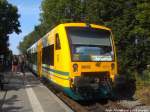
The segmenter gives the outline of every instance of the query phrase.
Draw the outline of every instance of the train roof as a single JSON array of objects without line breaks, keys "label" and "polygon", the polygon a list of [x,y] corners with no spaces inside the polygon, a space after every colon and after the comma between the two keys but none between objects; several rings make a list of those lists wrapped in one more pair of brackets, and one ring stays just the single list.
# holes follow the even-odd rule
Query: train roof
[{"label": "train roof", "polygon": [[[76,26],[83,27],[87,27],[85,26],[89,27],[100,28],[100,29],[111,30],[111,29],[102,25],[95,24],[83,23],[62,23],[64,24],[59,24],[62,25],[65,27],[69,27],[74,26],[78,27]],[[57,26],[56,25],[56,27],[57,27]],[[58,25],[58,26],[59,26],[59,25]]]},{"label": "train roof", "polygon": [[37,50],[37,42],[35,43],[28,48],[27,51],[36,52]]},{"label": "train roof", "polygon": [[[110,28],[100,25],[95,24],[83,23],[62,23],[58,25],[53,28],[52,29],[52,30],[60,26],[67,27],[90,27],[103,29],[108,30],[112,30]],[[32,46],[28,48],[27,51],[29,51],[33,49],[37,49],[35,47],[37,46],[37,42],[44,39],[51,31],[50,31],[47,33],[40,39],[32,45],[30,45]]]}]

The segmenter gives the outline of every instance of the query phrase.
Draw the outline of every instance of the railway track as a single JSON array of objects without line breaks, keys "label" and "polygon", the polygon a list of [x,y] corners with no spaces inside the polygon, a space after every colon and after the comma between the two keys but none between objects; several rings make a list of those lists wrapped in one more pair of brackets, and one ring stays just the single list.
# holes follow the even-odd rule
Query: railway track
[{"label": "railway track", "polygon": [[138,110],[136,109],[138,109],[145,112],[149,112],[150,108],[150,106],[146,107],[147,108],[143,107],[146,106],[140,102],[136,101],[121,100],[119,101],[106,100],[94,101],[90,101],[78,102],[73,100],[69,97],[64,94],[63,92],[57,91],[57,89],[53,87],[50,83],[44,82],[44,85],[48,87],[48,89],[49,89],[64,102],[73,110],[76,112],[121,112],[119,111],[124,112],[134,112]]},{"label": "railway track", "polygon": [[81,105],[75,101],[66,96],[62,93],[61,94],[57,94],[58,97],[63,101],[71,108],[76,112],[88,112],[86,108],[85,108]]},{"label": "railway track", "polygon": [[105,112],[105,110],[106,110],[104,106],[98,103],[95,103],[95,104],[87,106],[86,108],[88,112]]},{"label": "railway track", "polygon": [[120,104],[119,104],[115,101],[107,100],[109,101],[104,100],[100,101],[94,101],[78,102],[73,100],[61,92],[57,91],[52,85],[48,83],[44,83],[45,85],[46,86],[56,95],[64,102],[73,110],[76,112],[115,112],[115,110],[127,110],[129,109],[125,107]]},{"label": "railway track", "polygon": [[[81,102],[77,102],[64,95],[65,94],[61,93],[62,94],[56,95],[62,100],[71,108],[76,112],[133,112],[137,111],[137,109],[133,107],[131,108],[130,108],[126,105],[127,106],[119,104],[118,101],[112,101],[110,100],[106,101],[106,99],[104,104],[103,100],[101,103],[101,101],[97,102],[98,101],[93,102],[95,101],[91,102],[86,102],[86,104],[82,102],[81,104]],[[148,109],[139,109],[139,111],[149,112]]]},{"label": "railway track", "polygon": [[64,95],[62,92],[61,94],[57,95],[61,100],[62,100],[70,107],[76,112],[105,112],[106,109],[105,106],[103,106],[102,104],[95,102],[91,102],[93,103],[89,102],[84,102],[80,103],[82,102],[77,102]]},{"label": "railway track", "polygon": [[124,111],[128,111],[129,109],[128,108],[123,106],[119,104],[117,103],[119,102],[109,100],[107,104],[105,106],[106,109],[104,110],[107,112],[116,112],[121,110]]}]

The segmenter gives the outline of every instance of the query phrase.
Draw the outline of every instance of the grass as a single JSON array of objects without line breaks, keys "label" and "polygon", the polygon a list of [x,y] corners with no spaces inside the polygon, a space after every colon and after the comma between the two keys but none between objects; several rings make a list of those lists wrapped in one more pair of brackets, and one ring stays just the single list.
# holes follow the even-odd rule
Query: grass
[{"label": "grass", "polygon": [[144,86],[141,88],[136,90],[135,94],[135,98],[140,100],[143,104],[148,105],[150,106],[150,85],[146,86]]},{"label": "grass", "polygon": [[142,75],[137,75],[136,73],[136,91],[134,96],[135,98],[141,100],[139,101],[143,101],[141,102],[145,104],[145,105],[149,105],[150,107],[150,71],[149,70],[145,70]]}]

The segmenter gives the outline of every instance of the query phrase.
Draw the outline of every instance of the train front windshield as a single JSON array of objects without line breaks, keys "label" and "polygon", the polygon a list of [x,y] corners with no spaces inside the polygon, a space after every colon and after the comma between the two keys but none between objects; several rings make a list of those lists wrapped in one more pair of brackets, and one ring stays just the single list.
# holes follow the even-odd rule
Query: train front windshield
[{"label": "train front windshield", "polygon": [[111,33],[109,31],[101,29],[90,28],[86,27],[67,27],[66,30],[71,42],[70,41],[71,46],[72,58],[73,61],[113,61],[114,55],[114,54],[111,41]]}]

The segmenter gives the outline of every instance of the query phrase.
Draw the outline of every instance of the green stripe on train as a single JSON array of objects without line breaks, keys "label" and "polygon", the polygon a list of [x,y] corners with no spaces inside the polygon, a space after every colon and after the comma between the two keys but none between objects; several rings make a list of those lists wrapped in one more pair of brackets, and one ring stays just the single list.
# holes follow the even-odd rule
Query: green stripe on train
[{"label": "green stripe on train", "polygon": [[44,64],[43,63],[42,68],[44,68],[49,71],[52,72],[63,75],[68,76],[69,74],[69,72],[64,72],[59,70],[55,70],[48,67],[48,66]]},{"label": "green stripe on train", "polygon": [[[61,77],[54,74],[52,75],[59,78],[60,78],[64,80],[69,80],[68,76],[67,78],[65,78]],[[50,73],[47,72],[42,70],[42,75],[46,77],[48,76],[46,75]]]},{"label": "green stripe on train", "polygon": [[79,100],[83,99],[80,95],[76,94],[68,87],[64,87],[61,85],[59,85],[55,82],[54,82],[48,78],[44,76],[42,76],[46,79],[49,79],[47,80],[55,84],[61,88],[63,89],[63,91],[71,97],[75,99],[75,100]]}]

